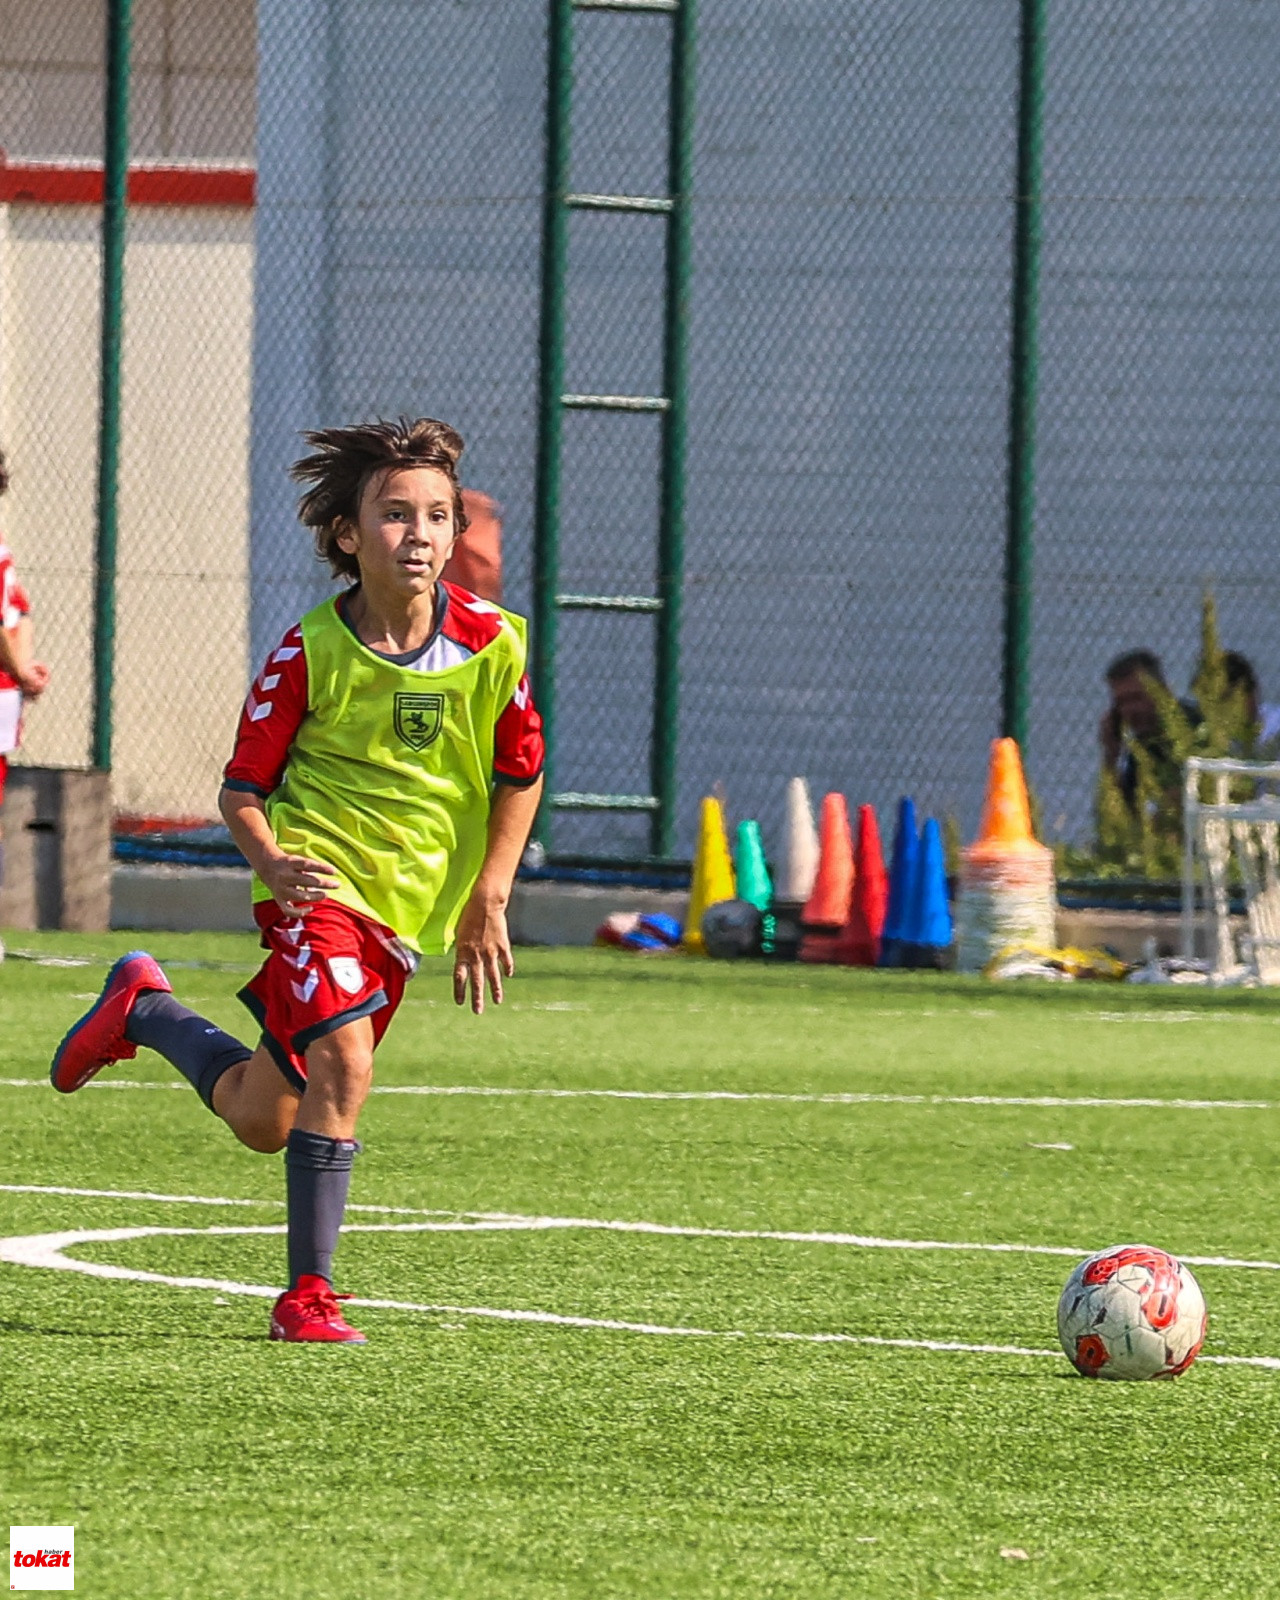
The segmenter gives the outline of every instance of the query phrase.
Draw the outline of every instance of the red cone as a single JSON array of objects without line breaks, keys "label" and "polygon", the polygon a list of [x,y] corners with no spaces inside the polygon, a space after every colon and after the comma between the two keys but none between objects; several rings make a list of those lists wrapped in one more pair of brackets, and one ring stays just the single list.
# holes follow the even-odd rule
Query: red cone
[{"label": "red cone", "polygon": [[888,882],[876,816],[873,807],[865,805],[860,807],[856,857],[855,879],[850,916],[839,937],[837,959],[843,964],[859,966],[876,966],[879,960],[888,899]]}]

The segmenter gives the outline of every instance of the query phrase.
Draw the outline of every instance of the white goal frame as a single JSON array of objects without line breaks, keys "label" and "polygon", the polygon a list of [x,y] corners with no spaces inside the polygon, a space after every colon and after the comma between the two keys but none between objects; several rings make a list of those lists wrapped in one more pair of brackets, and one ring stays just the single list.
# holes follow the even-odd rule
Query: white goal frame
[{"label": "white goal frame", "polygon": [[[1184,768],[1184,842],[1181,908],[1183,957],[1194,959],[1198,891],[1203,887],[1203,905],[1211,918],[1210,971],[1219,982],[1241,977],[1265,984],[1280,984],[1280,792],[1242,803],[1230,801],[1230,784],[1233,776],[1280,783],[1280,762],[1263,762],[1232,758],[1189,758]],[[1245,894],[1247,929],[1241,936],[1239,953],[1231,930],[1228,872],[1233,851],[1239,865]],[[1201,797],[1202,777],[1214,778],[1214,800],[1206,802]]]}]

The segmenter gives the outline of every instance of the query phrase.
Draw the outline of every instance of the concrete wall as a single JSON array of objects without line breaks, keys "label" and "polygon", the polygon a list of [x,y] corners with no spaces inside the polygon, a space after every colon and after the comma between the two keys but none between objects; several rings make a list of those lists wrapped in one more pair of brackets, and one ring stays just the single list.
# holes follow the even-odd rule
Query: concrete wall
[{"label": "concrete wall", "polygon": [[[115,716],[114,798],[121,810],[210,816],[247,676],[247,468],[253,255],[253,212],[238,207],[133,207],[127,245]],[[95,206],[15,203],[0,206],[0,435],[14,478],[0,518],[33,597],[39,649],[55,671],[51,691],[29,714],[23,760],[46,764],[83,764],[90,744],[92,593],[98,403],[99,211]],[[202,167],[253,162],[256,21],[253,0],[134,0],[131,159]],[[101,159],[105,11],[101,0],[0,0],[0,146],[11,163],[94,163]]]},{"label": "concrete wall", "polygon": [[[123,811],[210,816],[247,678],[247,465],[253,228],[251,213],[242,210],[142,208],[132,211],[128,243],[117,619],[115,799]],[[14,478],[2,518],[33,600],[39,649],[54,670],[53,686],[28,717],[23,759],[46,765],[83,763],[89,749],[98,335],[98,217],[94,207],[0,206],[0,423]]]},{"label": "concrete wall", "polygon": [[[134,160],[252,162],[254,146],[255,92],[255,0],[132,0],[133,41],[131,143]],[[0,147],[12,159],[101,161],[105,8],[102,0],[0,0]]]}]

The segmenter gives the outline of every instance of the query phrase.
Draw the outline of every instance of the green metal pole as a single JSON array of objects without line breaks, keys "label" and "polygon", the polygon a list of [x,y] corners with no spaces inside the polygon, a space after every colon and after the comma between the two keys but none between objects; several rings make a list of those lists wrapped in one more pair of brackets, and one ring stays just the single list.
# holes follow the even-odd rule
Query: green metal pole
[{"label": "green metal pole", "polygon": [[550,803],[555,745],[555,675],[559,557],[559,524],[568,214],[564,201],[568,191],[573,71],[573,0],[550,0],[548,31],[548,75],[545,150],[541,290],[539,408],[535,495],[533,599],[531,674],[534,695],[542,716],[546,751],[546,791],[534,835],[546,844],[552,817]]},{"label": "green metal pole", "polygon": [[670,81],[668,195],[672,202],[667,235],[664,347],[664,393],[668,401],[662,424],[662,477],[659,527],[657,632],[651,774],[652,792],[659,804],[651,817],[651,851],[656,856],[669,856],[673,848],[676,804],[679,696],[679,663],[684,541],[687,334],[691,255],[691,198],[696,30],[696,0],[682,0],[673,17]]},{"label": "green metal pole", "polygon": [[97,513],[93,637],[93,705],[92,760],[95,769],[111,770],[112,757],[118,509],[117,499],[121,422],[121,370],[127,193],[131,0],[107,0],[104,190],[102,225],[102,264]]},{"label": "green metal pole", "polygon": [[1035,437],[1037,386],[1037,328],[1039,260],[1041,236],[1041,174],[1046,0],[1022,0],[1013,284],[1002,683],[1002,731],[1025,751],[1028,731],[1033,538],[1035,506]]}]

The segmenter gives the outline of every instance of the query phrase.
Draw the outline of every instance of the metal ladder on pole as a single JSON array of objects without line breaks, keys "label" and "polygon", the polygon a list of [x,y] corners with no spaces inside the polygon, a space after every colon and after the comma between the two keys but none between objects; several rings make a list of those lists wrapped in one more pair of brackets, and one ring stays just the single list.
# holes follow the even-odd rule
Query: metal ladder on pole
[{"label": "metal ladder on pole", "polygon": [[[540,346],[539,416],[534,551],[535,562],[531,677],[546,731],[548,786],[536,834],[545,841],[554,811],[607,811],[649,814],[651,855],[671,856],[675,802],[680,612],[683,548],[686,393],[686,332],[690,251],[689,199],[692,143],[695,0],[550,0]],[[566,410],[660,414],[661,452],[656,595],[589,595],[559,591],[559,537],[563,416]],[[663,216],[666,221],[664,328],[661,395],[581,394],[564,392],[564,363],[569,215],[576,210]],[[574,16],[580,10],[623,14],[664,13],[671,17],[668,123],[667,194],[659,196],[573,193],[569,188]],[[656,617],[656,647],[649,757],[650,793],[629,795],[555,790],[557,632],[560,612],[607,612]]]}]

